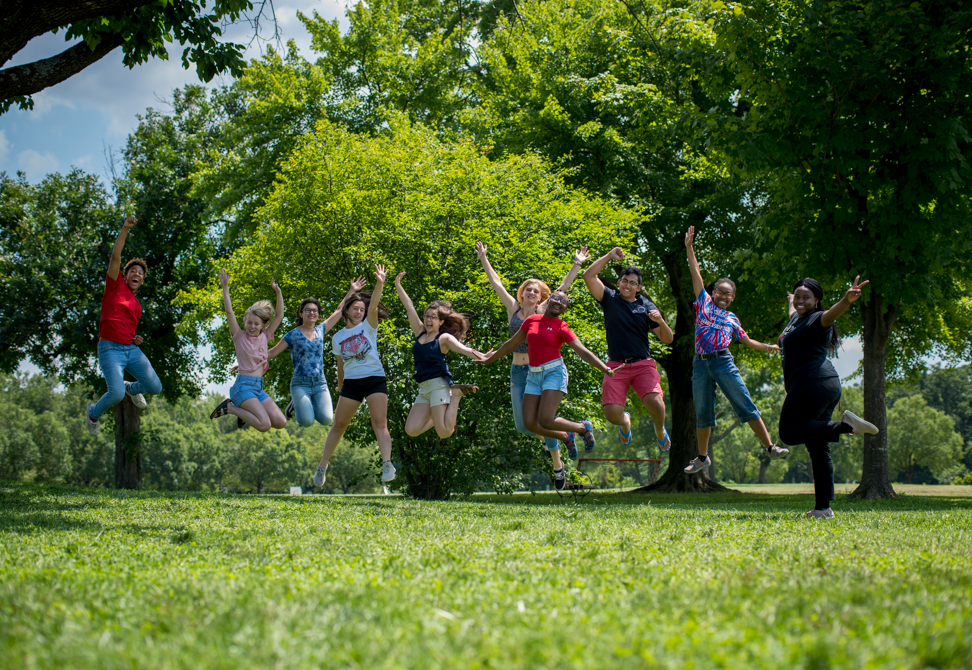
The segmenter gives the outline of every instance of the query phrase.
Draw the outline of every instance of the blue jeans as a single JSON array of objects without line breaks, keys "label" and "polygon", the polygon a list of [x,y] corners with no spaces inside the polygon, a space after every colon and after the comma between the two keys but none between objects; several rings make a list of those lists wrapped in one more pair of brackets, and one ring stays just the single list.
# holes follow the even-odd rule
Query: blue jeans
[{"label": "blue jeans", "polygon": [[100,341],[98,345],[98,356],[99,364],[108,386],[108,390],[91,409],[90,414],[91,418],[97,420],[110,408],[125,398],[124,372],[128,371],[137,381],[130,384],[129,390],[132,395],[141,393],[151,395],[159,394],[162,389],[161,381],[147,358],[135,344],[124,344],[108,341]]},{"label": "blue jeans", "polygon": [[703,360],[696,356],[693,362],[693,375],[692,380],[694,405],[697,419],[697,428],[701,429],[715,427],[716,384],[722,390],[737,417],[744,423],[760,418],[760,414],[752,400],[730,353],[726,351],[710,360]]},{"label": "blue jeans", "polygon": [[[529,365],[512,365],[511,370],[510,388],[515,427],[518,432],[532,437],[536,435],[525,427],[523,416],[523,400],[529,369]],[[548,451],[559,451],[560,447],[559,440],[549,437],[544,437],[545,446]]]},{"label": "blue jeans", "polygon": [[297,422],[303,427],[309,427],[314,423],[315,419],[324,426],[332,423],[333,417],[332,403],[325,376],[296,376],[292,377],[290,387],[291,395],[294,405]]}]

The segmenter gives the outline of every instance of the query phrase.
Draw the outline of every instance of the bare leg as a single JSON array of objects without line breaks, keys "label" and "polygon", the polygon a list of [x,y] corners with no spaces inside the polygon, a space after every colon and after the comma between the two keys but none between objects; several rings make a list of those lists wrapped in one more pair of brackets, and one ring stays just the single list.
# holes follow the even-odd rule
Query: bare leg
[{"label": "bare leg", "polygon": [[524,423],[527,429],[536,434],[546,437],[553,437],[564,443],[567,441],[567,434],[563,431],[542,429],[538,421],[538,413],[541,397],[525,393],[523,403],[523,417]]},{"label": "bare leg", "polygon": [[749,427],[750,427],[760,440],[764,447],[768,449],[772,446],[772,441],[767,429],[762,419],[758,418],[748,422]]},{"label": "bare leg", "polygon": [[281,429],[286,427],[287,421],[285,416],[272,398],[268,398],[261,403],[267,414],[272,428]]},{"label": "bare leg", "polygon": [[622,432],[628,433],[631,429],[631,424],[630,415],[624,411],[624,405],[618,404],[605,404],[603,408],[605,419],[609,422],[620,427]]},{"label": "bare leg", "polygon": [[416,403],[412,405],[406,421],[405,431],[409,436],[416,437],[422,434],[428,430],[433,426],[432,414],[430,405],[423,403]]},{"label": "bare leg", "polygon": [[[436,429],[437,433],[442,440],[452,436],[455,432],[458,416],[458,409],[461,398],[467,393],[474,393],[478,391],[478,387],[473,385],[454,385],[450,387],[451,394],[450,404],[438,406],[432,409],[432,416]],[[442,408],[442,412],[436,412]]]},{"label": "bare leg", "polygon": [[706,428],[697,428],[697,436],[699,455],[703,457],[707,456],[708,445],[712,430],[712,427]]},{"label": "bare leg", "polygon": [[549,452],[552,458],[553,464],[555,470],[561,470],[564,466],[562,460],[560,456],[560,452],[558,449],[557,451]]},{"label": "bare leg", "polygon": [[238,407],[230,403],[227,408],[227,413],[231,414],[243,420],[244,422],[262,432],[268,431],[271,427],[271,422],[266,409],[256,398],[249,398],[242,403],[242,407]]},{"label": "bare leg", "polygon": [[335,409],[334,419],[326,438],[322,457],[318,467],[322,468],[326,468],[329,460],[354,416],[361,403],[360,401],[355,401],[343,396],[339,396],[338,404]]},{"label": "bare leg", "polygon": [[653,421],[656,440],[662,440],[665,435],[665,422],[666,410],[663,395],[660,393],[649,393],[642,396],[642,401]]},{"label": "bare leg", "polygon": [[387,414],[388,396],[384,393],[374,393],[366,398],[371,418],[372,426],[378,443],[379,451],[383,461],[390,461],[391,451],[391,438],[390,433],[387,427]]},{"label": "bare leg", "polygon": [[541,394],[537,414],[537,420],[541,428],[551,431],[559,430],[580,433],[585,431],[583,424],[566,420],[556,415],[565,394],[561,391],[551,390],[544,390]]}]

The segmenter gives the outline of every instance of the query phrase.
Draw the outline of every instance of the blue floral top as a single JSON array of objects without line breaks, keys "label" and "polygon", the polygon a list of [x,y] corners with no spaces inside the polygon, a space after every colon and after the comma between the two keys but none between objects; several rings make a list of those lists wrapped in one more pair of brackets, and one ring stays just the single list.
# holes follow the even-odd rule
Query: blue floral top
[{"label": "blue floral top", "polygon": [[294,370],[294,376],[304,376],[308,377],[323,376],[324,324],[319,324],[314,328],[315,338],[312,342],[297,328],[290,331],[283,337],[290,349]]}]

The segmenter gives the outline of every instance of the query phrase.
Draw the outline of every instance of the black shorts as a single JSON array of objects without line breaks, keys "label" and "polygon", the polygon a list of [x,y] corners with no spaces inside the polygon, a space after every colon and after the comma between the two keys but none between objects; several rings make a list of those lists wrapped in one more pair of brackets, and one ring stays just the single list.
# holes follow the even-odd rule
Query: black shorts
[{"label": "black shorts", "polygon": [[384,376],[370,376],[365,378],[350,379],[345,378],[339,395],[350,399],[359,402],[373,394],[379,393],[388,394],[386,379]]}]

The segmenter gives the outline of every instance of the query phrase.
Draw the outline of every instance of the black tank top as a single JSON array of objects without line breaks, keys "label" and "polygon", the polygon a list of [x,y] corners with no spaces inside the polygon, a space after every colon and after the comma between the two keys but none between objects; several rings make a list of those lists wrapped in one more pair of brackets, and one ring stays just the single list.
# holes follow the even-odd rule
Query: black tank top
[{"label": "black tank top", "polygon": [[451,384],[451,374],[440,347],[438,334],[430,343],[421,344],[418,339],[425,334],[424,332],[415,338],[412,349],[415,367],[415,381],[420,383],[424,381],[441,377]]}]

